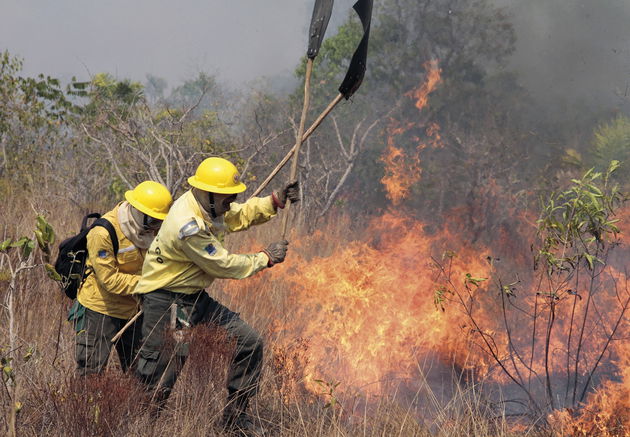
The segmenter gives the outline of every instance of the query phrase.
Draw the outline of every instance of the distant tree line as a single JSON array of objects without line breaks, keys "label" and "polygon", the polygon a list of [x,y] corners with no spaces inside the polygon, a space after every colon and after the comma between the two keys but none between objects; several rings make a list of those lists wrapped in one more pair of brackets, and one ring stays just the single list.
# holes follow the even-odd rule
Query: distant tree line
[{"label": "distant tree line", "polygon": [[[585,114],[574,122],[554,123],[518,83],[518,74],[507,67],[517,37],[507,14],[486,0],[388,0],[376,5],[365,82],[359,93],[337,109],[301,149],[300,174],[305,199],[298,212],[303,223],[313,227],[322,216],[341,211],[359,214],[376,212],[388,206],[380,181],[384,173],[381,156],[395,125],[409,127],[395,137],[396,145],[419,160],[423,175],[413,185],[406,205],[431,222],[453,208],[460,208],[474,239],[485,238],[509,219],[512,208],[530,205],[544,191],[595,165],[604,166],[613,159],[625,161],[630,140],[630,122],[626,116],[609,113]],[[274,92],[263,80],[246,89],[232,91],[204,72],[172,88],[160,77],[148,74],[144,84],[99,73],[86,82],[73,81],[64,88],[56,78],[21,76],[21,60],[5,51],[0,58],[0,190],[4,195],[37,189],[54,192],[81,206],[115,197],[136,183],[147,178],[158,180],[176,192],[184,190],[186,177],[204,156],[221,155],[237,161],[252,189],[287,152],[294,140],[302,97],[302,82],[288,95]],[[361,30],[356,17],[351,16],[324,42],[313,72],[311,120],[336,93]],[[436,62],[441,71],[441,82],[424,109],[418,110],[410,93],[425,80],[427,62]],[[296,78],[304,80],[305,59],[296,67]],[[417,147],[433,141],[438,133],[441,147]]]}]

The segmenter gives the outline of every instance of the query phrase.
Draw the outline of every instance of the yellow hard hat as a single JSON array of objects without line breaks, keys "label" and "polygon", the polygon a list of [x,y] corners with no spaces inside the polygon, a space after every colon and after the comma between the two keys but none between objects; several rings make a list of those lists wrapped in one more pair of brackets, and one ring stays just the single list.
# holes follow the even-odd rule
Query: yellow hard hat
[{"label": "yellow hard hat", "polygon": [[166,187],[159,183],[154,181],[144,181],[131,190],[126,191],[125,198],[131,205],[143,213],[160,220],[164,220],[173,202],[172,196]]},{"label": "yellow hard hat", "polygon": [[223,194],[233,194],[240,193],[246,190],[246,186],[240,180],[240,176],[236,167],[230,161],[217,157],[212,157],[204,160],[198,167],[195,174],[188,178],[188,183],[192,186],[204,191]]}]

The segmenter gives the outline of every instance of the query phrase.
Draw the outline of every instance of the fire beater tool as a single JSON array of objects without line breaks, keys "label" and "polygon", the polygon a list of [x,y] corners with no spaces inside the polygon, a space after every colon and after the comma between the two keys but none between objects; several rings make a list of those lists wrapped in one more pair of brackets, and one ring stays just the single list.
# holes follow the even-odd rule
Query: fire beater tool
[{"label": "fire beater tool", "polygon": [[[290,176],[290,181],[294,181],[297,176],[297,168],[299,152],[302,142],[306,118],[310,102],[310,86],[313,62],[319,51],[331,14],[334,0],[316,0],[314,6],[313,12],[309,29],[309,43],[307,53],[307,58],[304,89],[304,101],[300,121],[296,138],[294,158],[292,162]],[[291,201],[287,200],[285,211],[282,221],[282,238],[286,240],[289,213]]]},{"label": "fire beater tool", "polygon": [[125,331],[139,318],[143,311],[139,310],[118,332],[111,340],[111,343],[114,343],[119,340]]},{"label": "fire beater tool", "polygon": [[[339,94],[333,99],[322,113],[317,118],[306,132],[300,137],[298,134],[298,141],[282,160],[256,190],[251,197],[257,196],[268,184],[284,166],[295,153],[294,164],[297,168],[297,152],[301,144],[310,136],[326,117],[343,98],[347,100],[357,91],[363,80],[366,68],[367,53],[372,11],[373,0],[359,0],[354,4],[353,8],[357,13],[361,21],[364,32],[363,36],[352,57],[348,70],[344,79],[339,88]],[[283,229],[283,236],[286,232]]]},{"label": "fire beater tool", "polygon": [[[307,53],[307,60],[305,80],[304,101],[296,143],[292,150],[298,151],[303,141],[304,129],[305,121],[310,101],[310,80],[312,71],[313,61],[319,52],[323,39],[332,11],[334,0],[316,0],[314,6],[313,12],[309,29],[309,43]],[[142,314],[141,310],[133,316],[111,340],[112,343],[116,342],[122,335],[138,318]],[[283,238],[285,237],[288,223],[288,210],[291,202],[287,200],[286,212],[283,218]],[[297,157],[297,153],[292,166],[290,181],[295,179],[297,170]]]},{"label": "fire beater tool", "polygon": [[[256,190],[252,196],[258,195],[284,166],[295,153],[295,156],[291,172],[291,180],[294,180],[297,172],[297,159],[300,146],[310,136],[326,117],[343,98],[347,100],[357,91],[363,80],[365,73],[373,0],[358,0],[353,7],[362,22],[364,33],[362,38],[352,57],[347,73],[339,89],[339,93],[316,119],[306,132],[303,131],[310,98],[310,77],[312,70],[312,64],[319,51],[330,17],[334,0],[316,0],[314,7],[309,33],[309,45],[307,53],[308,60],[305,81],[305,96],[302,114],[296,142],[294,146],[278,165]],[[142,313],[141,309],[110,341],[116,342],[130,325],[134,323]],[[283,225],[283,236],[286,235],[287,220],[288,214],[285,213]]]}]

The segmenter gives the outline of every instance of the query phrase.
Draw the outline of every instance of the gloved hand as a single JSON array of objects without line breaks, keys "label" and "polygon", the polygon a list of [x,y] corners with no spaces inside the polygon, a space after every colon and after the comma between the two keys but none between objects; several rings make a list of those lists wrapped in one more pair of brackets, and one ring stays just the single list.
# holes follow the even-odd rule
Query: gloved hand
[{"label": "gloved hand", "polygon": [[286,204],[287,199],[294,203],[300,201],[300,193],[299,182],[297,180],[286,184],[283,189],[279,191],[272,194],[273,201],[276,208],[284,208]]},{"label": "gloved hand", "polygon": [[283,241],[271,243],[263,252],[267,255],[269,259],[268,266],[270,267],[276,264],[284,262],[288,247],[288,241],[284,240]]}]

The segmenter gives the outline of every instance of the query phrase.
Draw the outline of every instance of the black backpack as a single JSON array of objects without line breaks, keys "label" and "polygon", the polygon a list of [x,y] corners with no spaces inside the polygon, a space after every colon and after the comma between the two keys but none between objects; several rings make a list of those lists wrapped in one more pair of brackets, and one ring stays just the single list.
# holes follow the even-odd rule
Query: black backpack
[{"label": "black backpack", "polygon": [[[115,257],[117,256],[119,247],[116,232],[113,226],[107,219],[101,218],[101,215],[97,213],[92,213],[87,215],[83,218],[81,228],[79,233],[62,241],[59,246],[59,253],[54,266],[56,271],[62,278],[61,283],[66,296],[72,299],[76,298],[78,290],[85,279],[90,273],[85,267],[88,254],[87,247],[87,235],[90,230],[96,226],[104,227],[108,231],[113,247]],[[96,219],[89,227],[87,224],[88,220],[92,218]]]}]

